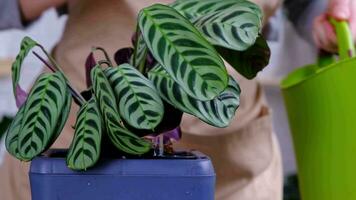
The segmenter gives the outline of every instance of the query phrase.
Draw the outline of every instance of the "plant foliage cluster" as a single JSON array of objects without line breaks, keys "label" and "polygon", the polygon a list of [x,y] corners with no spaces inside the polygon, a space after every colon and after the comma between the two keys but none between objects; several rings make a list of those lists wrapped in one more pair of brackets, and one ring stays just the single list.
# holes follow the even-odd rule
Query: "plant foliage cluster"
[{"label": "plant foliage cluster", "polygon": [[[19,111],[7,131],[6,144],[7,150],[19,160],[29,161],[50,147],[60,134],[67,120],[73,98],[80,106],[75,125],[74,137],[67,156],[67,164],[71,169],[84,170],[94,165],[99,159],[103,140],[107,138],[119,151],[127,154],[140,155],[147,153],[153,145],[142,137],[148,134],[159,133],[172,129],[179,125],[182,113],[188,113],[211,125],[218,127],[226,127],[234,116],[239,105],[240,89],[236,80],[228,74],[223,59],[246,78],[252,78],[267,65],[269,58],[269,48],[260,34],[262,17],[261,10],[254,4],[245,0],[179,0],[170,5],[157,4],[144,8],[139,12],[136,31],[133,38],[133,47],[121,49],[114,56],[116,64],[112,63],[107,54],[103,60],[96,61],[92,51],[86,61],[88,91],[86,97],[76,92],[55,60],[51,58],[41,45],[26,36],[23,40],[20,51],[12,67],[13,88]],[[22,63],[27,55],[35,47],[39,47],[49,57],[49,64],[36,54],[54,72],[41,74],[34,84],[29,94],[22,90],[19,84]],[[94,50],[104,50],[98,47]]]}]

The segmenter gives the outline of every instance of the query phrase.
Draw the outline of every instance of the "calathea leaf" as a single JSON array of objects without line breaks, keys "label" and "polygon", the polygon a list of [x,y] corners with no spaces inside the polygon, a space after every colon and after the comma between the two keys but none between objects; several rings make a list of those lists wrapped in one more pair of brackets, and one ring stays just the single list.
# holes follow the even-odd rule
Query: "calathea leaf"
[{"label": "calathea leaf", "polygon": [[75,170],[85,170],[90,167],[94,165],[98,160],[100,155],[100,148],[102,133],[102,121],[98,107],[96,101],[93,96],[88,102],[85,102],[78,112],[77,117],[75,128],[74,138],[72,142],[66,159],[68,167]]},{"label": "calathea leaf", "polygon": [[135,34],[136,38],[134,48],[133,56],[131,58],[131,64],[138,69],[142,68],[146,63],[146,58],[148,51],[148,49],[142,34],[140,33],[142,32],[138,32]]},{"label": "calathea leaf", "polygon": [[259,7],[255,4],[249,1],[245,0],[203,0],[205,1],[199,0],[178,0],[176,1],[170,5],[172,7],[181,13],[181,14],[192,22],[193,22],[197,19],[205,15],[216,12],[224,12],[225,9],[228,9],[234,7],[240,7],[242,6],[247,7],[255,11],[255,13],[260,17],[258,18],[262,19],[262,13]]},{"label": "calathea leaf", "polygon": [[54,130],[55,130],[49,143],[46,149],[50,148],[50,144],[51,146],[56,140],[61,133],[65,125],[69,115],[71,107],[72,101],[72,96],[67,86],[67,91],[63,96],[63,98],[64,104],[57,122],[57,124]]},{"label": "calathea leaf", "polygon": [[217,12],[213,12],[203,16],[197,19],[194,24],[200,31],[207,40],[212,44],[217,46],[221,46],[229,49],[242,51],[245,50],[255,43],[255,41],[261,29],[261,25],[262,23],[258,15],[255,11],[245,6],[241,6],[237,4],[239,6],[233,6],[232,8]]},{"label": "calathea leaf", "polygon": [[[255,77],[268,63],[270,56],[269,48],[266,42],[262,37],[257,35],[261,30],[262,13],[259,7],[254,3],[244,0],[203,0],[178,0],[170,6],[176,9],[194,23],[204,36],[214,45],[221,56],[241,74],[247,78],[251,79]],[[234,28],[238,31],[233,31]],[[235,42],[234,38],[238,39]]]},{"label": "calathea leaf", "polygon": [[22,105],[19,109],[15,117],[12,122],[8,128],[6,132],[5,145],[8,152],[15,157],[20,160],[25,160],[19,153],[18,143],[19,133],[21,129],[21,123],[23,118],[24,110],[24,105]]},{"label": "calathea leaf", "polygon": [[197,117],[207,123],[217,127],[226,127],[234,116],[235,112],[239,105],[240,95],[240,89],[238,85],[234,79],[230,75],[228,86],[219,96],[212,100],[208,101],[200,101],[193,98],[188,95],[170,76],[161,66],[158,65],[150,71],[148,75],[150,80],[152,81],[159,92],[162,98],[166,101],[182,111],[193,115]]},{"label": "calathea leaf", "polygon": [[216,47],[218,51],[225,60],[237,71],[246,78],[251,79],[255,77],[257,73],[264,69],[268,65],[270,57],[270,49],[265,39],[260,35],[257,39],[254,45],[244,51],[236,51],[221,47]]},{"label": "calathea leaf", "polygon": [[228,81],[228,76],[223,62],[216,51],[191,23],[175,10],[167,6],[156,4],[140,11],[138,22],[146,44],[156,60],[162,65],[173,78],[188,94],[197,99],[202,100],[210,100],[214,98],[226,88]]},{"label": "calathea leaf", "polygon": [[156,136],[166,132],[174,129],[178,127],[181,123],[183,112],[170,104],[164,101],[162,101],[164,106],[164,114],[162,120],[156,127],[154,130],[144,129],[138,129],[133,127],[126,123],[125,122],[125,127],[132,132],[141,137],[148,136],[148,135],[152,136]]},{"label": "calathea leaf", "polygon": [[[69,105],[66,100],[69,94],[64,77],[58,72],[55,73],[47,74],[42,74],[35,83],[24,105],[23,115],[19,115],[20,119],[15,119],[14,121],[20,120],[22,122],[16,124],[20,125],[17,142],[18,150],[21,159],[27,161],[38,155],[51,145],[51,143],[61,130],[68,114],[62,112],[69,112],[69,108],[65,108]],[[12,127],[13,130],[18,128]]]},{"label": "calathea leaf", "polygon": [[35,41],[28,37],[24,37],[21,43],[20,50],[15,60],[12,65],[12,75],[13,93],[14,93],[17,105],[19,107],[24,103],[27,96],[27,93],[23,91],[19,85],[20,77],[20,75],[22,64],[25,58],[32,48],[34,48],[37,44]]},{"label": "calathea leaf", "polygon": [[[142,74],[146,76],[146,73],[156,65],[157,63],[152,54],[148,49],[143,37],[140,31],[134,33],[132,38],[133,38],[134,51],[130,61],[125,63],[129,63],[138,69]],[[123,63],[119,63],[122,64],[124,64]]]},{"label": "calathea leaf", "polygon": [[131,154],[143,154],[150,150],[150,144],[146,141],[144,139],[140,138],[122,127],[122,123],[119,114],[117,106],[115,97],[111,87],[104,73],[100,67],[96,66],[91,73],[91,77],[93,84],[93,90],[99,106],[99,110],[101,111],[101,115],[103,119],[105,127],[110,139],[117,148],[124,152]]},{"label": "calathea leaf", "polygon": [[127,123],[136,128],[141,129],[148,129],[153,130],[159,124],[162,119],[164,110],[163,104],[159,95],[157,91],[150,81],[145,77],[137,70],[132,66],[128,64],[123,64],[114,68],[108,68],[105,73],[114,91],[118,106],[120,115]]}]

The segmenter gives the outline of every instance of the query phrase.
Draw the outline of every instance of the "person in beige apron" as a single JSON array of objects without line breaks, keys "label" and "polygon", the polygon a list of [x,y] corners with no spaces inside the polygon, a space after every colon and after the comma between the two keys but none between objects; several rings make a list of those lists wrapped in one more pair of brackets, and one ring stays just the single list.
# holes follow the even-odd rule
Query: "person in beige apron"
[{"label": "person in beige apron", "polygon": [[[280,153],[276,138],[272,130],[270,112],[266,104],[262,90],[255,80],[248,80],[242,77],[228,66],[229,71],[238,81],[242,89],[241,104],[234,119],[228,128],[221,129],[210,126],[189,115],[184,115],[181,126],[183,133],[182,140],[174,145],[181,147],[200,150],[211,157],[217,175],[216,200],[282,200],[282,170]],[[72,0],[68,2],[69,8],[69,18],[62,38],[53,52],[56,59],[75,87],[79,90],[85,89],[85,80],[84,65],[86,57],[90,51],[92,46],[103,46],[111,56],[119,48],[130,46],[132,33],[135,29],[136,16],[140,9],[153,3],[167,3],[172,2],[167,0],[107,0],[103,1],[93,0]],[[28,178],[28,171],[29,163],[23,163],[8,155],[7,154],[4,165],[0,166],[0,200],[30,200],[30,193]],[[75,121],[75,114],[78,109],[74,104],[66,127],[60,137],[52,147],[57,148],[67,148],[72,140],[73,131],[71,127]],[[269,9],[269,13],[278,6],[278,2],[274,5],[271,0],[266,1],[258,0],[259,5],[266,5],[265,9]]]}]

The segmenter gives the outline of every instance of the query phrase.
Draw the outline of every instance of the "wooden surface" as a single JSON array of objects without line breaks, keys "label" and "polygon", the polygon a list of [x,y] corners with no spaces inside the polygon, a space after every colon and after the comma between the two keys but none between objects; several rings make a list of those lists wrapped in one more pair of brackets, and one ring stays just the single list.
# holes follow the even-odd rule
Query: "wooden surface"
[{"label": "wooden surface", "polygon": [[12,60],[10,59],[0,59],[0,78],[7,77],[11,75],[11,68]]}]

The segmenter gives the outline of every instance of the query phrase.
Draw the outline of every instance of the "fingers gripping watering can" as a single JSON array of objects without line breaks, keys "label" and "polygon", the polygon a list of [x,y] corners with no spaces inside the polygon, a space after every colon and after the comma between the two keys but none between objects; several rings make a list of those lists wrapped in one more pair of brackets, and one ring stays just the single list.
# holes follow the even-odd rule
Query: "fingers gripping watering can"
[{"label": "fingers gripping watering can", "polygon": [[356,60],[353,40],[347,23],[330,20],[335,28],[339,45],[339,61],[335,61],[331,59],[320,58],[319,64],[307,66],[296,70],[287,76],[281,83],[282,92],[284,97],[296,152],[300,185],[303,200],[356,200]]}]

